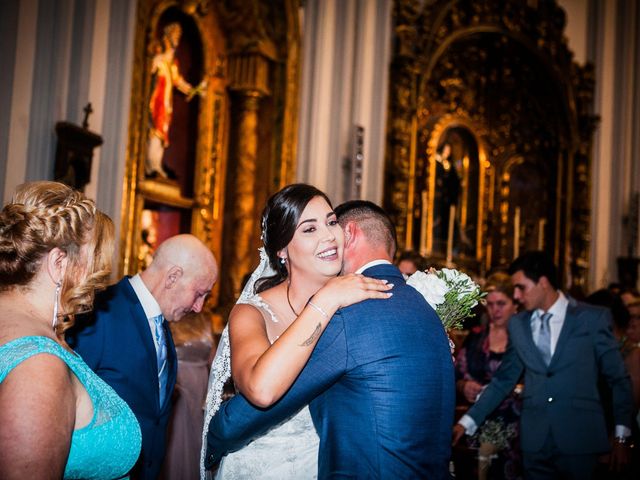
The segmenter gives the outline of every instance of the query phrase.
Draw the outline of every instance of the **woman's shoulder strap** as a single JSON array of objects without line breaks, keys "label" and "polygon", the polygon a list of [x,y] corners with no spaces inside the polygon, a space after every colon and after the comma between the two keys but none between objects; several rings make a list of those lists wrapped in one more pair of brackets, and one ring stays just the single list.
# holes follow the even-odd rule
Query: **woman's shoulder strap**
[{"label": "woman's shoulder strap", "polygon": [[33,356],[44,353],[54,355],[58,357],[68,364],[72,355],[56,342],[48,337],[40,336],[26,336],[11,341],[0,347],[0,382],[18,365]]},{"label": "woman's shoulder strap", "polygon": [[261,314],[266,322],[270,321],[278,324],[278,319],[271,307],[259,294],[256,294],[237,302],[239,304],[245,304],[250,305],[257,309]]}]

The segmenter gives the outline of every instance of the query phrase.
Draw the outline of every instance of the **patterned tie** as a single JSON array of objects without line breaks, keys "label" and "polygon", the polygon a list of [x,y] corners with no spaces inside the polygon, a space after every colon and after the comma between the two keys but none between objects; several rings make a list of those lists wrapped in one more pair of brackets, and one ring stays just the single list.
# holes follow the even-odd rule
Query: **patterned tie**
[{"label": "patterned tie", "polygon": [[547,312],[540,316],[540,327],[539,334],[537,340],[536,345],[540,352],[546,365],[548,366],[550,362],[551,358],[551,344],[550,323],[550,319],[552,314]]},{"label": "patterned tie", "polygon": [[160,406],[162,406],[165,400],[168,377],[167,360],[167,350],[165,330],[164,331],[163,323],[164,319],[162,315],[159,315],[152,318],[155,324],[155,338],[158,346],[157,353],[158,383],[159,381],[159,398]]}]

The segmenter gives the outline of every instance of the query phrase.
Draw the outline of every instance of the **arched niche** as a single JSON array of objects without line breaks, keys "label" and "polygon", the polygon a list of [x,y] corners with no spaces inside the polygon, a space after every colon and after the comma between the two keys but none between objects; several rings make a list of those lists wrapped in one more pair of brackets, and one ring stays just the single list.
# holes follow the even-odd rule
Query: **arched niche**
[{"label": "arched niche", "polygon": [[443,116],[432,127],[426,126],[418,142],[421,159],[418,163],[421,167],[416,178],[416,203],[419,207],[413,221],[411,242],[416,245],[421,253],[441,263],[451,260],[454,256],[476,262],[484,255],[484,247],[482,240],[483,210],[482,205],[486,180],[486,150],[474,129],[465,119],[452,116]]},{"label": "arched niche", "polygon": [[[582,220],[588,207],[588,173],[589,154],[595,122],[591,110],[593,96],[592,69],[574,64],[563,37],[565,15],[555,2],[491,2],[437,0],[433,2],[397,1],[394,8],[396,41],[391,69],[390,98],[386,160],[385,205],[396,221],[401,249],[421,249],[435,260],[442,260],[442,248],[415,234],[416,222],[424,227],[423,210],[432,215],[421,202],[424,189],[437,182],[436,172],[429,169],[439,144],[439,136],[449,127],[445,119],[462,120],[478,143],[479,167],[486,169],[478,180],[476,250],[452,248],[451,263],[468,267],[481,274],[509,265],[515,252],[533,247],[528,238],[533,231],[538,246],[536,230],[544,219],[542,247],[555,257],[567,282],[580,283],[585,280],[588,250],[587,228],[572,221],[578,209]],[[424,144],[433,150],[424,156]],[[516,226],[516,211],[521,217]],[[515,236],[514,226],[522,231]],[[435,192],[429,192],[430,198],[436,198]],[[426,207],[438,208],[433,202]]]},{"label": "arched niche", "polygon": [[[228,97],[226,90],[228,82],[224,65],[227,49],[227,41],[216,12],[202,3],[161,0],[143,0],[138,3],[130,108],[129,131],[123,198],[120,272],[126,274],[133,274],[145,268],[154,250],[164,239],[179,233],[192,233],[200,238],[218,255],[220,250],[225,162]],[[152,167],[150,160],[153,151],[158,162]],[[213,297],[215,303],[218,291],[214,288]],[[162,165],[162,175],[157,166]]]},{"label": "arched niche", "polygon": [[[258,262],[257,249],[260,244],[260,211],[269,194],[294,180],[300,61],[299,1],[295,0],[272,0],[211,2],[207,0],[138,0],[137,7],[128,142],[123,195],[120,274],[133,274],[144,268],[154,249],[164,238],[179,233],[193,233],[206,243],[219,261],[220,277],[207,304],[224,318],[240,293],[243,278]],[[177,24],[181,33],[174,52],[175,68],[196,91],[176,85],[172,90],[171,125],[167,130],[168,142],[163,143],[162,166],[171,176],[155,175],[149,166],[151,133],[158,128],[151,113],[159,78],[153,66],[158,54],[167,51],[164,37],[171,24]]]}]

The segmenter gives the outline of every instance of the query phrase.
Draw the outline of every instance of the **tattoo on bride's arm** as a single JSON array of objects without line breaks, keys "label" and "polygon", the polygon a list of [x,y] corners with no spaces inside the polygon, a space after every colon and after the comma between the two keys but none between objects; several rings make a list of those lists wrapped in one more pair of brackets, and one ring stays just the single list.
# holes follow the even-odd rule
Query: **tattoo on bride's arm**
[{"label": "tattoo on bride's arm", "polygon": [[321,330],[321,323],[318,323],[314,331],[311,336],[298,346],[310,346],[313,344],[320,334]]}]

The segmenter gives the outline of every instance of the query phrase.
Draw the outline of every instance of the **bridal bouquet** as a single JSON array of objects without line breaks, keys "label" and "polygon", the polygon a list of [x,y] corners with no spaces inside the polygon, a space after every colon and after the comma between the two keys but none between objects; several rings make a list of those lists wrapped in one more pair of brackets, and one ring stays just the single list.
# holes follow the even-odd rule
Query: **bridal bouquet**
[{"label": "bridal bouquet", "polygon": [[439,316],[446,330],[462,328],[462,321],[466,318],[473,316],[472,310],[485,295],[477,284],[466,274],[454,269],[445,268],[438,270],[431,268],[425,272],[417,271],[407,280],[407,284],[417,289]]}]

